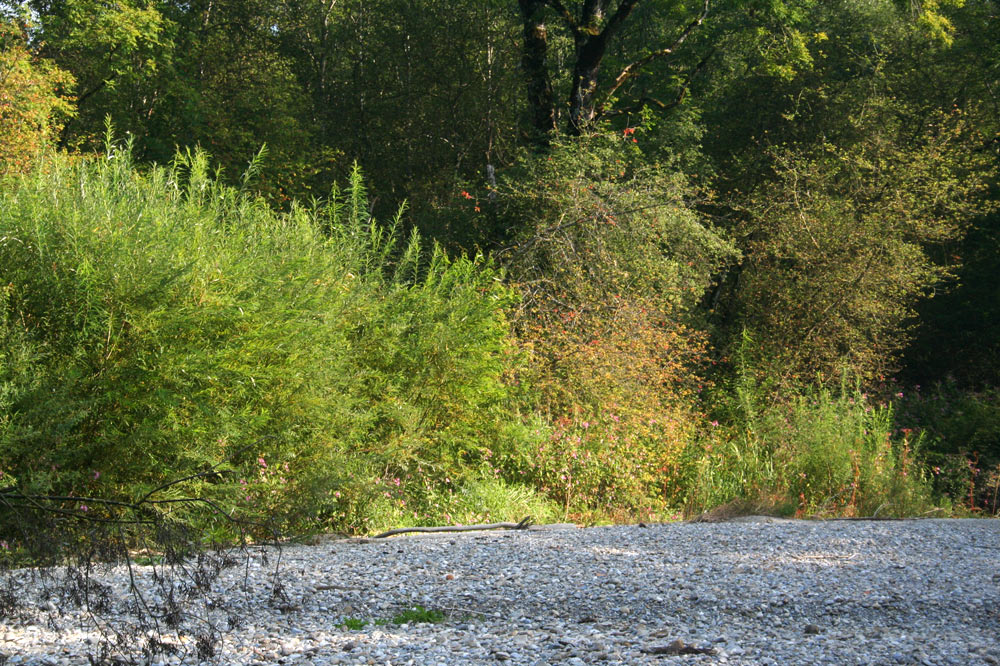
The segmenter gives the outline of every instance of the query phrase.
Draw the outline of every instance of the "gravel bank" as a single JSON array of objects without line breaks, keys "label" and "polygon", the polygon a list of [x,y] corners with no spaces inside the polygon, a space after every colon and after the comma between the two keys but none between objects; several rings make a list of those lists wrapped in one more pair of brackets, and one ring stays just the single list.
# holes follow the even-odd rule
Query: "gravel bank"
[{"label": "gravel bank", "polygon": [[[217,572],[210,566],[177,571],[155,566],[136,566],[133,573],[143,599],[159,616],[159,633],[133,623],[122,612],[137,599],[128,592],[128,572],[122,567],[94,574],[101,585],[68,585],[66,571],[13,572],[4,585],[15,594],[19,608],[0,617],[0,651],[10,664],[89,664],[105,640],[131,633],[133,646],[157,638],[177,653],[138,658],[137,663],[166,664],[638,664],[1000,664],[1000,520],[843,521],[827,522],[776,521],[758,521],[400,536],[385,540],[334,541],[280,549],[256,550],[248,560]],[[444,614],[444,622],[395,625],[391,620],[416,605]],[[340,626],[345,620],[368,623],[358,630]],[[76,606],[85,592],[92,614]],[[275,595],[275,565],[280,585]]]}]

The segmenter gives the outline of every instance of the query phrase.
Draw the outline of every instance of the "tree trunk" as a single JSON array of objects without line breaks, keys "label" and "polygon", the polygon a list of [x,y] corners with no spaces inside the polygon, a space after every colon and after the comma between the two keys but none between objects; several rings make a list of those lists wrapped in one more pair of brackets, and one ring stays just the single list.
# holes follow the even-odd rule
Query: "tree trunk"
[{"label": "tree trunk", "polygon": [[620,0],[609,18],[605,13],[611,0],[585,0],[578,23],[560,4],[561,11],[574,36],[575,58],[570,98],[569,133],[575,136],[581,135],[594,120],[597,114],[596,105],[596,95],[601,64],[611,41],[640,0]]},{"label": "tree trunk", "polygon": [[556,119],[552,88],[547,69],[546,60],[548,41],[547,29],[544,20],[545,0],[518,0],[522,15],[524,31],[524,47],[522,61],[534,135],[531,140],[539,147],[548,146],[549,134],[556,129]]},{"label": "tree trunk", "polygon": [[580,136],[595,118],[595,99],[601,62],[605,53],[607,42],[606,36],[602,33],[597,35],[578,34],[576,39],[575,60],[570,98],[569,125],[569,133],[574,136]]}]

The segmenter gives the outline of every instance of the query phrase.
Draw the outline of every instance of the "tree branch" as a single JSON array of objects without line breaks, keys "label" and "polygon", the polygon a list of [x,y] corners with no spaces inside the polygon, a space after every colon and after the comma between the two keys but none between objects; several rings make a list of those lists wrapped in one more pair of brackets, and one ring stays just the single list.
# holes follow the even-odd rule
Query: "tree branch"
[{"label": "tree branch", "polygon": [[625,108],[606,112],[603,107],[597,110],[597,117],[612,117],[629,113],[639,113],[643,107],[648,105],[653,106],[662,111],[669,110],[679,105],[686,96],[694,77],[701,71],[715,53],[714,48],[692,68],[681,85],[675,98],[669,102],[664,102],[648,96],[643,96],[634,104]]},{"label": "tree branch", "polygon": [[564,21],[575,37],[580,31],[579,24],[572,14],[560,0],[544,0],[545,4],[557,12]]},{"label": "tree branch", "polygon": [[611,37],[628,17],[641,0],[622,0],[615,12],[608,21],[605,27],[601,32],[601,38],[606,39]]},{"label": "tree branch", "polygon": [[[82,510],[68,510],[47,503],[70,502],[98,505],[125,510],[138,514],[143,507],[176,503],[201,504],[209,507],[214,512],[233,523],[265,527],[262,523],[233,517],[214,501],[204,498],[194,498],[190,497],[155,499],[153,495],[188,480],[218,477],[228,472],[216,470],[217,465],[208,470],[196,473],[164,483],[133,502],[103,498],[53,495],[36,495],[17,492],[12,488],[0,489],[0,505],[13,509],[28,508],[52,514],[62,515],[89,522],[121,524],[156,524],[155,520],[132,517],[113,516],[109,518],[89,515]],[[12,501],[26,502],[28,504],[17,504]]]},{"label": "tree branch", "polygon": [[[682,45],[694,30],[702,24],[709,10],[710,0],[704,0],[703,8],[699,14],[681,33],[669,46],[657,50],[627,65],[616,78],[614,83],[605,95],[600,108],[604,107],[617,90],[628,81],[638,76],[643,68],[653,60],[674,54],[677,48]],[[622,6],[620,6],[616,16],[621,12]],[[696,69],[700,69],[701,63]]]},{"label": "tree branch", "polygon": [[394,535],[412,532],[428,533],[445,532],[456,532],[501,529],[513,529],[520,530],[527,529],[532,523],[531,517],[526,517],[517,523],[504,522],[500,523],[459,526],[425,527],[398,528],[387,531],[374,536],[373,538],[383,538]]}]

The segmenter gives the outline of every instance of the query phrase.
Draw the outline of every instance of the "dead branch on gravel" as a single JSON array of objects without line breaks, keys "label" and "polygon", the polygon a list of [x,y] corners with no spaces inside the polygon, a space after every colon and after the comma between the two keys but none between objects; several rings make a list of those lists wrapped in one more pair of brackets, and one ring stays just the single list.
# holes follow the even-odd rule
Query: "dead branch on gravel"
[{"label": "dead branch on gravel", "polygon": [[420,527],[400,528],[390,530],[374,536],[373,538],[383,538],[395,535],[413,532],[423,533],[454,532],[476,531],[483,530],[506,529],[521,530],[526,529],[532,525],[532,520],[529,515],[517,523],[506,522],[461,526]]}]

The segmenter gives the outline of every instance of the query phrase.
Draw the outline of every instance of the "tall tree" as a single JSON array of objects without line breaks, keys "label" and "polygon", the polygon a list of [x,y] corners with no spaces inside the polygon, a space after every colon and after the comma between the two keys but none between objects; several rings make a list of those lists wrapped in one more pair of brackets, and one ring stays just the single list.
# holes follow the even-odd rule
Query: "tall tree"
[{"label": "tall tree", "polygon": [[29,166],[36,153],[47,145],[57,136],[63,122],[72,115],[74,109],[66,93],[73,81],[69,73],[36,56],[29,44],[30,16],[13,13],[6,15],[0,10],[0,174],[25,170]]},{"label": "tall tree", "polygon": [[[725,29],[707,31],[700,41],[692,37],[702,30],[713,4],[711,0],[580,0],[576,2],[557,0],[518,0],[523,27],[523,72],[536,142],[545,143],[545,134],[557,128],[561,109],[565,108],[565,131],[571,135],[580,135],[604,118],[624,113],[640,113],[644,107],[660,112],[674,108],[684,99],[697,73],[703,69],[714,52],[713,44],[736,25],[731,19],[734,12],[752,8],[753,2],[721,2],[717,10],[731,16],[719,24]],[[644,20],[659,22],[661,29],[653,38],[640,43],[627,39],[626,32],[641,30],[642,24],[634,18],[642,12]],[[565,106],[558,105],[553,76],[565,83]],[[551,20],[568,39],[569,45],[563,45],[551,35],[547,25]],[[639,79],[658,69],[655,85],[636,86]],[[550,58],[550,51],[563,51],[557,59]],[[554,59],[559,63],[554,72],[551,63]],[[605,71],[610,62],[611,73]]]},{"label": "tall tree", "polygon": [[156,3],[145,0],[125,0],[109,3],[92,0],[34,0],[30,5],[39,18],[39,29],[36,35],[41,54],[72,73],[77,82],[76,99],[79,114],[63,128],[61,140],[62,145],[96,145],[105,116],[111,116],[117,126],[141,137],[157,107],[162,89],[159,71],[169,68],[173,48],[172,27],[164,18]]},{"label": "tall tree", "polygon": [[[718,311],[733,347],[740,346],[744,329],[754,333],[763,366],[777,375],[810,382],[819,373],[834,379],[842,369],[871,379],[899,369],[900,353],[913,329],[915,310],[930,313],[938,308],[918,308],[922,299],[945,288],[957,265],[962,235],[993,206],[985,185],[995,178],[996,162],[989,158],[988,142],[997,127],[983,101],[989,99],[989,68],[969,63],[988,60],[994,43],[986,29],[990,3],[979,4],[975,11],[945,2],[926,3],[916,11],[908,3],[843,1],[821,5],[798,22],[798,47],[787,49],[790,60],[764,59],[754,44],[736,44],[720,58],[702,98],[703,120],[713,128],[704,144],[721,177],[715,180],[723,201],[738,202],[727,219],[744,221],[736,226],[745,260],[729,272],[730,299],[721,292]],[[938,357],[945,340],[930,343]],[[954,323],[935,330],[953,335]],[[986,320],[979,330],[991,330]]]}]

